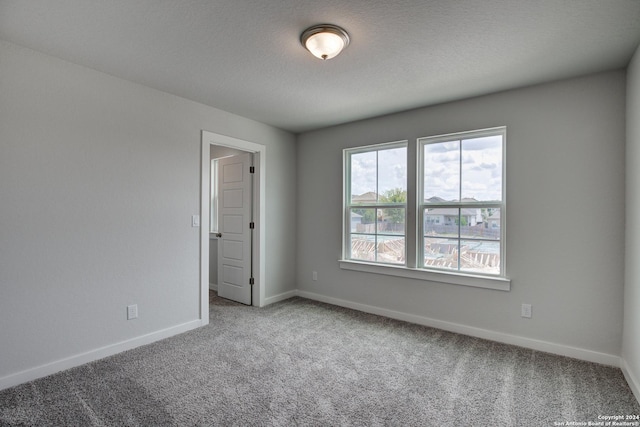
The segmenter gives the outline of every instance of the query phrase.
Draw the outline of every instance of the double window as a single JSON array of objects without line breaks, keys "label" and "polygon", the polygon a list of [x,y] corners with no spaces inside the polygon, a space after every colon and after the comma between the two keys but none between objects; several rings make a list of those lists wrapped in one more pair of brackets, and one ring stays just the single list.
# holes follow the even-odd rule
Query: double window
[{"label": "double window", "polygon": [[[411,150],[408,141],[375,145],[345,150],[344,204],[345,208],[343,260],[357,263],[392,266],[427,272],[501,278],[505,277],[504,222],[506,217],[504,163],[506,129],[501,127],[490,129],[431,137],[419,138]],[[408,187],[415,191],[415,197],[408,197]],[[414,169],[407,165],[418,165]]]}]

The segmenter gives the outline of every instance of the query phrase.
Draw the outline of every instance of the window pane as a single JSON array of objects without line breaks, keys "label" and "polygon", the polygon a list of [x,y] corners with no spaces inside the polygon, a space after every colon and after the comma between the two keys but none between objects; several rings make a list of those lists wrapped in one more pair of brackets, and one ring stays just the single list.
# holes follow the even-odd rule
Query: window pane
[{"label": "window pane", "polygon": [[493,136],[462,140],[461,179],[462,177],[462,201],[502,201],[502,135],[495,135]]},{"label": "window pane", "polygon": [[424,210],[424,232],[425,236],[429,236],[450,237],[457,238],[459,229],[458,228],[459,209],[455,208],[433,208]]},{"label": "window pane", "polygon": [[376,261],[376,235],[351,235],[351,259],[357,260],[370,261]]},{"label": "window pane", "polygon": [[457,270],[458,268],[458,240],[456,239],[437,238],[437,237],[428,236],[424,238],[424,266],[428,268],[435,268]]},{"label": "window pane", "polygon": [[486,238],[490,238],[498,240],[500,239],[501,219],[501,210],[498,208],[491,208],[484,210],[485,220],[484,224],[485,228],[485,233]]},{"label": "window pane", "polygon": [[484,238],[485,232],[485,226],[483,214],[483,209],[479,207],[468,208],[468,207],[460,209],[460,233],[461,237],[478,238]]},{"label": "window pane", "polygon": [[424,201],[428,203],[431,202],[458,201],[460,197],[460,141],[449,141],[440,143],[428,144],[424,144]]},{"label": "window pane", "polygon": [[[462,238],[474,238],[496,240],[500,239],[500,208],[463,208],[462,211],[463,225],[460,230]],[[472,222],[474,217],[476,220],[475,224]]]},{"label": "window pane", "polygon": [[357,260],[397,264],[405,264],[405,237],[384,236],[366,235],[351,235],[351,259]]},{"label": "window pane", "polygon": [[350,231],[353,233],[360,233],[375,234],[376,222],[376,216],[375,209],[363,209],[355,208],[351,209],[350,222]]},{"label": "window pane", "polygon": [[[407,176],[407,147],[399,147],[391,149],[381,150],[378,153],[378,194],[388,198],[404,193],[406,197],[401,202],[406,202]],[[389,200],[385,200],[387,203]]]},{"label": "window pane", "polygon": [[377,261],[379,262],[397,264],[405,264],[405,237],[378,236],[377,251]]},{"label": "window pane", "polygon": [[378,209],[378,232],[385,234],[397,234],[405,236],[405,208],[391,208],[387,209]]},{"label": "window pane", "polygon": [[476,241],[462,240],[460,254],[461,271],[488,274],[500,274],[500,241],[491,242],[485,241]]},{"label": "window pane", "polygon": [[377,151],[370,152],[351,154],[350,159],[351,183],[350,181],[351,199],[351,203],[373,203],[377,202]]}]

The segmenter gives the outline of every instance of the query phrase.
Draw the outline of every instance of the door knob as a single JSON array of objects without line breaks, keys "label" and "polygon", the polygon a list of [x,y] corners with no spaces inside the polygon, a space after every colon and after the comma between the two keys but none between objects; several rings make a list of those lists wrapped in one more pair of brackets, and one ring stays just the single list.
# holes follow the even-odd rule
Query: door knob
[{"label": "door knob", "polygon": [[216,237],[219,238],[223,237],[222,236],[222,233],[216,233]]}]

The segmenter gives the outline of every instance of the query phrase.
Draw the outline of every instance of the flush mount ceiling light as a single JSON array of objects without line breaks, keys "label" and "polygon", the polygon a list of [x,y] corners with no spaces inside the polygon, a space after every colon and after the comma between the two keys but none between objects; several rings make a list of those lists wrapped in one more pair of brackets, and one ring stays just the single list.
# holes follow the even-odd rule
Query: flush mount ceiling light
[{"label": "flush mount ceiling light", "polygon": [[316,57],[324,60],[333,58],[338,55],[341,51],[349,45],[350,40],[349,36],[345,30],[337,26],[329,24],[321,24],[306,29],[301,35],[300,39],[303,46]]}]

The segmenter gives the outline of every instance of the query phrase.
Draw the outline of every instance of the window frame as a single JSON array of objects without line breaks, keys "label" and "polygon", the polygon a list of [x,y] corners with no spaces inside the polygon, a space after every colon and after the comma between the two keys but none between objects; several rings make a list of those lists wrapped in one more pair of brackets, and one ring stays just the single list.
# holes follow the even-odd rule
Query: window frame
[{"label": "window frame", "polygon": [[[406,148],[408,157],[409,145],[407,140],[396,141],[351,148],[343,149],[343,216],[342,239],[343,244],[342,251],[342,260],[352,262],[357,262],[370,263],[376,265],[383,265],[401,267],[407,267],[407,257],[408,235],[407,231],[408,205],[408,200],[403,203],[368,203],[353,204],[351,198],[351,156],[357,154],[394,149],[395,148]],[[405,241],[404,254],[404,264],[376,261],[370,261],[354,259],[351,258],[351,212],[353,208],[362,209],[389,209],[400,208],[404,209],[404,232],[402,235]],[[378,224],[376,220],[376,241],[378,235],[394,237],[402,236],[398,234],[390,234],[378,233]],[[408,164],[404,166],[408,168]]]},{"label": "window frame", "polygon": [[[343,179],[342,254],[339,264],[341,269],[442,283],[505,291],[510,291],[511,279],[507,276],[506,257],[506,155],[507,138],[506,126],[416,138],[410,142],[406,140],[348,148],[343,149]],[[498,133],[502,134],[502,199],[500,205],[500,274],[496,275],[423,267],[424,259],[423,249],[424,223],[424,202],[419,201],[424,198],[424,178],[423,174],[424,156],[424,148],[420,141],[431,140],[463,139],[471,135],[475,137],[493,135]],[[350,259],[350,217],[351,207],[347,200],[350,190],[350,158],[348,154],[370,151],[382,147],[393,147],[394,143],[397,147],[403,145],[407,147],[407,200],[405,204],[405,261],[404,265],[365,261]],[[480,202],[484,208],[488,203]]]},{"label": "window frame", "polygon": [[[506,274],[506,249],[505,222],[506,214],[506,126],[482,129],[483,130],[468,131],[418,138],[417,143],[418,157],[416,210],[417,208],[418,227],[417,266],[425,270],[443,272],[450,272],[483,276],[504,278]],[[425,164],[424,147],[428,145],[456,141],[460,141],[486,137],[491,136],[501,136],[501,200],[497,202],[485,202],[481,201],[471,202],[453,202],[447,201],[426,203],[424,199],[424,171]],[[429,266],[425,266],[424,258],[424,226],[426,219],[425,210],[431,208],[440,208],[444,209],[451,208],[459,210],[457,225],[458,231],[457,239],[459,248],[462,241],[467,240],[490,241],[498,242],[500,247],[500,270],[497,274],[463,271],[458,260],[458,269],[454,270]],[[461,234],[461,218],[463,209],[483,209],[481,208],[500,209],[500,234],[499,239],[489,239],[463,238]],[[459,195],[462,199],[462,168],[463,160],[460,156],[460,191]],[[462,143],[460,149],[462,156]]]}]

